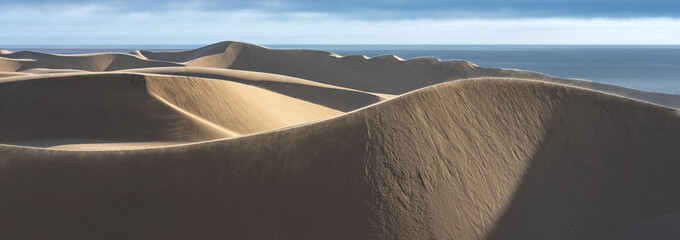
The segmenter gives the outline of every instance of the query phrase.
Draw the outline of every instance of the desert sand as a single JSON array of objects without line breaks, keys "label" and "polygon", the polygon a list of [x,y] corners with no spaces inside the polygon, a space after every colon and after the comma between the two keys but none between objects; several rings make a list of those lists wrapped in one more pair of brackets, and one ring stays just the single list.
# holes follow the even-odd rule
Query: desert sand
[{"label": "desert sand", "polygon": [[343,56],[316,50],[277,50],[240,42],[223,42],[184,52],[135,51],[128,54],[109,53],[69,55],[0,51],[0,239],[604,239],[626,239],[679,236],[677,214],[680,210],[680,95],[652,93],[592,82],[557,78],[523,70],[482,68],[466,61],[443,61],[433,58],[402,59],[396,56]]}]

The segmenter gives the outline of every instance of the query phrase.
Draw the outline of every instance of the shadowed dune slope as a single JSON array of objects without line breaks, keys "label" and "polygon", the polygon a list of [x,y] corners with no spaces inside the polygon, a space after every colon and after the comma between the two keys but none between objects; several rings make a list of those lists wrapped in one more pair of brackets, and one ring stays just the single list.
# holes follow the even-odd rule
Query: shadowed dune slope
[{"label": "shadowed dune slope", "polygon": [[23,71],[37,68],[58,69],[83,70],[88,71],[111,71],[125,69],[145,67],[156,67],[181,66],[181,64],[169,62],[144,60],[132,55],[115,53],[93,54],[63,55],[42,53],[26,51],[22,51],[8,54],[0,54],[0,59],[5,58],[0,62],[0,70],[7,67],[1,67],[3,65],[14,65],[14,71]]},{"label": "shadowed dune slope", "polygon": [[30,78],[0,83],[0,137],[0,143],[47,147],[76,144],[86,149],[87,143],[100,144],[94,147],[99,149],[107,142],[113,148],[128,148],[133,143],[144,143],[146,147],[151,143],[156,146],[216,139],[295,125],[334,116],[341,112],[258,88],[233,82],[188,77],[150,76],[127,74],[76,74],[67,76]]},{"label": "shadowed dune slope", "polygon": [[232,42],[221,42],[202,47],[201,48],[178,52],[158,52],[146,51],[142,50],[138,52],[145,58],[151,60],[155,60],[177,62],[187,62],[199,58],[219,54],[224,53]]},{"label": "shadowed dune slope", "polygon": [[[674,108],[680,108],[680,95],[645,92],[601,83],[556,78],[535,72],[511,69],[481,68],[467,61],[455,60],[444,61],[434,58],[416,58],[404,60],[392,55],[387,55],[370,58],[363,56],[354,55],[342,57],[329,52],[314,50],[283,50],[271,49],[251,44],[239,42],[220,42],[203,48],[174,54],[158,53],[165,54],[163,60],[182,62],[187,61],[186,65],[192,67],[203,67],[236,69],[276,74],[300,78],[341,87],[368,92],[392,94],[400,94],[420,88],[443,82],[474,77],[505,77],[535,79],[572,85],[598,90]],[[221,54],[220,49],[225,49]]]},{"label": "shadowed dune slope", "polygon": [[194,59],[187,66],[237,69],[250,71],[272,73],[312,80],[321,83],[374,93],[399,94],[435,84],[453,80],[477,77],[508,77],[541,80],[566,84],[598,90],[674,108],[680,108],[680,95],[645,92],[601,83],[557,78],[534,72],[512,69],[481,68],[467,61],[457,60],[442,61],[435,58],[416,58],[404,60],[392,55],[385,55],[372,58],[354,55],[342,57],[329,52],[314,50],[284,50],[270,49],[256,45],[238,42],[222,42],[214,45],[229,45],[224,53],[206,56],[206,63],[201,62],[201,58]]},{"label": "shadowed dune slope", "polygon": [[[393,55],[388,55],[371,58],[358,57],[353,56],[343,57],[327,52],[314,50],[284,50],[270,49],[255,45],[238,42],[230,42],[225,53],[193,59],[187,66],[200,67],[226,68],[279,74],[312,80],[317,82],[359,90],[363,91],[392,94],[399,94],[434,84],[454,79],[478,76],[475,65],[465,61],[442,61],[432,58],[418,58],[405,61]],[[525,75],[532,75],[527,72],[510,72],[510,74]]]},{"label": "shadowed dune slope", "polygon": [[48,147],[62,144],[92,142],[151,142],[155,141],[173,143],[221,138],[227,136],[176,111],[149,94],[144,75],[87,75],[6,82],[0,83],[0,142],[7,143]]},{"label": "shadowed dune slope", "polygon": [[[300,126],[236,138],[174,147],[125,151],[61,151],[0,146],[0,224],[3,238],[134,239],[473,239],[599,239],[640,220],[680,211],[680,177],[675,170],[679,168],[680,117],[675,110],[589,90],[531,80],[486,78],[450,82],[423,89],[334,118]],[[156,83],[152,80],[147,83],[152,92]],[[181,105],[183,99],[170,99],[176,104]],[[164,96],[172,96],[172,92],[155,93]]]}]

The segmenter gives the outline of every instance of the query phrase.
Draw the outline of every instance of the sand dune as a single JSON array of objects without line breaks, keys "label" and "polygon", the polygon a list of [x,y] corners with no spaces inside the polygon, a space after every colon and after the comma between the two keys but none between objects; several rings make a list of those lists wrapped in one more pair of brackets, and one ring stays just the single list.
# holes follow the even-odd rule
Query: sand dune
[{"label": "sand dune", "polygon": [[[0,54],[0,76],[16,76],[12,72],[49,73],[78,70],[93,71],[109,71],[122,70],[146,73],[165,73],[189,76],[219,77],[223,69],[243,70],[260,73],[269,73],[292,78],[302,79],[319,84],[329,85],[378,95],[384,99],[435,84],[453,80],[477,77],[508,77],[534,79],[573,85],[606,92],[674,108],[680,108],[680,95],[653,93],[624,88],[617,86],[592,82],[556,78],[538,73],[512,69],[481,68],[469,62],[457,60],[444,61],[434,58],[418,58],[403,60],[396,56],[387,55],[371,58],[365,56],[353,55],[343,57],[329,52],[314,50],[277,50],[240,42],[220,42],[197,49],[180,52],[163,52],[135,51],[129,54],[104,53],[100,54],[58,55],[23,51],[13,53],[6,51]],[[291,96],[274,84],[270,84],[265,88]],[[351,106],[352,110],[364,105],[358,103]],[[336,107],[335,109],[346,111],[351,109]],[[200,68],[209,68],[208,73]],[[169,67],[163,70],[157,68]],[[42,69],[56,69],[51,71]],[[186,69],[180,70],[184,65]]]},{"label": "sand dune", "polygon": [[15,72],[0,72],[0,78],[7,77],[23,76],[28,75],[27,73]]},{"label": "sand dune", "polygon": [[21,68],[21,61],[17,60],[14,60],[6,58],[0,57],[0,72],[15,72],[19,69]]},{"label": "sand dune", "polygon": [[164,77],[146,76],[147,89],[156,96],[163,99],[171,104],[218,125],[222,126],[240,134],[252,133],[300,124],[327,118],[341,114],[339,111],[264,90],[254,87],[233,82],[185,77]]},{"label": "sand dune", "polygon": [[216,133],[213,128],[185,116],[149,94],[145,77],[140,75],[106,74],[108,75],[86,75],[48,78],[3,82],[0,88],[0,133],[0,142],[5,143],[26,145],[22,143],[45,142],[40,139],[51,139],[51,143],[45,144],[56,146],[61,145],[61,138],[71,142],[75,139],[91,140],[144,142],[149,141],[195,141],[226,137],[230,135]]},{"label": "sand dune", "polygon": [[181,64],[159,61],[153,61],[141,59],[133,55],[112,53],[100,54],[59,55],[24,51],[7,54],[0,54],[0,57],[11,63],[6,63],[6,65],[12,64],[20,66],[13,71],[22,71],[37,68],[60,69],[82,70],[89,71],[110,71],[133,68],[146,67],[182,66]]},{"label": "sand dune", "polygon": [[[127,54],[56,55],[27,52],[0,52],[0,210],[0,239],[458,239],[616,239],[631,236],[653,236],[648,232],[673,224],[680,209],[679,173],[680,98],[676,95],[643,92],[610,85],[556,78],[528,71],[480,68],[466,61],[441,61],[433,58],[401,59],[395,56],[340,56],[322,51],[269,49],[240,42],[224,42],[189,51],[169,53],[138,51]],[[654,238],[675,236],[672,230]]]},{"label": "sand dune", "polygon": [[349,111],[381,101],[392,97],[385,94],[373,93],[329,85],[303,79],[281,75],[258,72],[226,69],[186,67],[162,67],[160,68],[148,68],[127,70],[130,72],[139,73],[146,73],[179,76],[188,76],[224,80],[246,84],[259,87],[295,98],[321,105],[341,111]]},{"label": "sand dune", "polygon": [[108,141],[139,142],[157,141],[190,142],[235,136],[305,123],[335,116],[342,112],[258,88],[233,82],[189,77],[174,77],[155,75],[115,74],[97,74],[73,75],[36,78],[4,82],[0,88],[0,94],[3,98],[0,122],[0,142],[27,145],[39,139],[51,139],[58,142],[62,139],[83,139],[86,143],[93,139],[104,139]]},{"label": "sand dune", "polygon": [[143,51],[145,50],[138,51],[139,54],[147,59],[152,60],[156,60],[176,62],[187,62],[195,59],[212,55],[220,54],[226,52],[231,42],[221,42],[218,43],[191,50],[179,52],[161,52]]}]

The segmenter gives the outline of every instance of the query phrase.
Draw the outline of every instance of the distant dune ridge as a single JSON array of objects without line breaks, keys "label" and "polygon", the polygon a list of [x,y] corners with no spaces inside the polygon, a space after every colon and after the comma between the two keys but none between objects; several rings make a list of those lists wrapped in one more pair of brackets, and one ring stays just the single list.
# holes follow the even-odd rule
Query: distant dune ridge
[{"label": "distant dune ridge", "polygon": [[0,51],[0,239],[604,239],[680,239],[680,173],[680,95],[645,92],[593,82],[563,79],[522,70],[482,68],[465,61],[443,61],[433,58],[401,59],[395,56],[343,56],[316,50],[277,50],[240,42],[223,42],[184,52],[135,51],[128,54],[109,53],[69,55]]}]

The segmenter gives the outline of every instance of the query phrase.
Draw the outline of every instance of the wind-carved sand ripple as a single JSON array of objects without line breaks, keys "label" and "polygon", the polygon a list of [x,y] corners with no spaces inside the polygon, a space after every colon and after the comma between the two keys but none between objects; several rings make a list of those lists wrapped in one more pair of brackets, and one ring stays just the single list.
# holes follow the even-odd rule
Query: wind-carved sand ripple
[{"label": "wind-carved sand ripple", "polygon": [[395,56],[342,56],[315,50],[276,50],[239,42],[222,42],[194,50],[169,53],[135,51],[128,54],[109,53],[72,55],[0,51],[0,213],[0,238],[133,239],[597,239],[640,234],[673,221],[680,208],[680,160],[680,114],[680,96],[646,92],[591,82],[561,79],[522,70],[482,68],[465,61],[443,61],[432,58],[401,59]]}]

